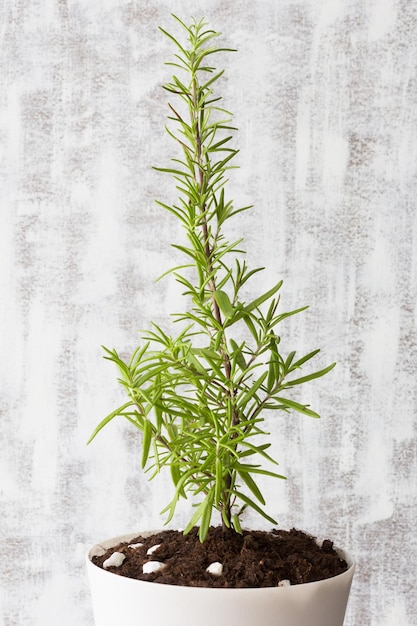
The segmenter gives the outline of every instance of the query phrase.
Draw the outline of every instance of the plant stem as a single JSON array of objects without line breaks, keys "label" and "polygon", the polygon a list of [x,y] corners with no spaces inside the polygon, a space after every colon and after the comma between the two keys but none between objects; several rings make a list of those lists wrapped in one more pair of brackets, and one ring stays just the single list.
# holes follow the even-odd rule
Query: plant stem
[{"label": "plant stem", "polygon": [[[207,264],[207,272],[211,276],[208,282],[209,291],[210,290],[214,316],[217,322],[222,329],[222,338],[220,346],[220,350],[226,377],[229,382],[229,388],[226,389],[226,402],[234,396],[234,390],[230,357],[227,350],[227,344],[225,331],[223,325],[223,321],[221,312],[215,296],[216,289],[216,285],[213,273],[213,267],[212,260],[214,248],[210,245],[210,237],[207,216],[207,206],[205,201],[201,203],[201,212],[202,216],[201,225],[203,237],[204,248]],[[200,120],[204,115],[204,104],[200,107],[198,102],[199,88],[198,78],[194,72],[192,76],[192,126],[195,130],[195,140],[197,151],[198,181],[194,172],[195,179],[198,183],[201,199],[203,195],[204,183],[204,167],[202,157],[202,141]],[[224,531],[229,530],[232,526],[231,501],[232,476],[229,470],[226,476],[224,484],[225,488],[222,494],[222,526]],[[232,409],[232,428],[236,426],[239,422],[239,416],[236,408],[233,404]],[[231,438],[233,439],[236,435],[232,433]]]}]

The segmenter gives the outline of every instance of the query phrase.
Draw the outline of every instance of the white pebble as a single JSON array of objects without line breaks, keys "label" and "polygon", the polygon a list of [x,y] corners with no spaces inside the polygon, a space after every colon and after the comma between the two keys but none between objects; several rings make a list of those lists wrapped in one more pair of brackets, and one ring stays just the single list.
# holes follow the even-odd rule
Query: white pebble
[{"label": "white pebble", "polygon": [[223,567],[222,563],[218,562],[212,562],[206,569],[207,572],[215,576],[219,576],[221,575],[223,571]]},{"label": "white pebble", "polygon": [[290,580],[286,579],[284,579],[280,581],[279,580],[278,587],[286,587],[291,585],[291,584]]},{"label": "white pebble", "polygon": [[138,542],[140,543],[129,544],[128,547],[130,548],[134,548],[134,549],[142,547],[145,544]]},{"label": "white pebble", "polygon": [[159,548],[161,544],[157,544],[148,549],[147,554],[147,555],[151,555]]},{"label": "white pebble", "polygon": [[143,564],[143,573],[145,574],[149,574],[154,573],[160,571],[166,567],[166,564],[161,562],[155,561],[149,561]]},{"label": "white pebble", "polygon": [[106,568],[113,567],[120,567],[125,559],[125,555],[122,553],[118,552],[114,552],[110,557],[103,562],[103,568],[108,569]]}]

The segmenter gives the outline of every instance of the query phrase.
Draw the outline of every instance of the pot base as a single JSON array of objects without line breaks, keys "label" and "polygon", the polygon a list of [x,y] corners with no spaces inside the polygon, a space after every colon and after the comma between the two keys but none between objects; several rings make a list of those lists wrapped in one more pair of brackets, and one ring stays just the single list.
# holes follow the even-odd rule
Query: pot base
[{"label": "pot base", "polygon": [[[342,626],[354,570],[354,562],[348,554],[338,550],[338,554],[347,562],[347,571],[325,580],[279,587],[247,588],[227,588],[187,587],[169,584],[158,584],[117,575],[94,564],[92,558],[103,557],[106,550],[119,544],[136,542],[137,533],[109,540],[95,546],[89,551],[86,560],[92,595],[96,626],[112,626],[119,623],[125,626],[137,626],[147,624],[154,626],[195,626],[214,626],[229,626],[234,623],[243,626],[313,626]],[[145,538],[156,533],[141,534]]]}]

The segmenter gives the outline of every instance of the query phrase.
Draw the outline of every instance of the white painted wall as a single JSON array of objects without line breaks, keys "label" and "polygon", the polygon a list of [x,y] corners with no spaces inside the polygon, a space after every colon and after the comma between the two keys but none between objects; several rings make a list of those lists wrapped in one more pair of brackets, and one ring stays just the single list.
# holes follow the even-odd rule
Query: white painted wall
[{"label": "white painted wall", "polygon": [[239,54],[229,56],[224,103],[235,112],[241,169],[232,176],[235,202],[255,203],[253,214],[242,216],[237,225],[245,237],[249,263],[266,266],[263,287],[284,277],[283,306],[310,304],[311,310],[288,324],[288,349],[323,347],[323,364],[337,359],[338,368],[304,393],[322,416],[321,422],[290,416],[271,423],[286,484],[268,484],[269,509],[285,528],[293,524],[349,547],[359,561],[346,626],[412,626],[417,610],[415,587],[417,480],[416,431],[417,353],[417,174],[416,5],[406,0],[248,0],[178,1],[160,0],[6,0],[1,10],[0,175],[0,438],[1,560],[0,626],[88,626],[92,621],[82,555],[91,542],[126,531],[161,525],[158,513],[171,493],[169,483],[158,479],[151,488],[138,469],[139,441],[126,425],[113,423],[89,449],[84,444],[93,427],[121,398],[112,367],[102,360],[101,343],[128,353],[137,342],[137,331],[152,319],[166,325],[176,291],[173,283],[152,281],[173,262],[169,245],[180,233],[152,201],[172,197],[172,183],[150,167],[166,163],[174,148],[163,131],[168,100],[159,85],[170,76],[164,64],[173,50],[157,31],[158,24],[171,28],[171,10],[183,17],[205,15]]}]

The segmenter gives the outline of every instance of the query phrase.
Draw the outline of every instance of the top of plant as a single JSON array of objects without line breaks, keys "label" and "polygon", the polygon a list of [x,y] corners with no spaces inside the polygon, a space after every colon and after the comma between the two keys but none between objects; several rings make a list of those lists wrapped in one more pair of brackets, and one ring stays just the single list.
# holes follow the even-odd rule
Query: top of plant
[{"label": "top of plant", "polygon": [[106,357],[117,365],[128,397],[127,402],[112,412],[97,426],[89,441],[116,416],[123,416],[142,433],[142,465],[154,478],[164,466],[169,468],[174,486],[173,498],[162,512],[167,514],[167,523],[172,519],[179,498],[193,496],[195,508],[185,529],[185,533],[198,524],[201,542],[205,540],[215,509],[220,513],[223,527],[241,533],[241,513],[248,506],[271,522],[276,523],[264,510],[265,501],[257,482],[258,475],[284,478],[269,468],[277,462],[269,455],[270,443],[265,442],[264,410],[296,411],[312,417],[320,417],[307,406],[287,397],[293,387],[327,374],[335,365],[301,376],[298,371],[320,351],[316,350],[299,358],[294,351],[282,353],[278,326],[284,319],[305,309],[282,312],[279,307],[280,281],[250,302],[243,300],[242,288],[261,268],[249,269],[239,248],[242,240],[227,242],[223,230],[225,222],[250,207],[236,208],[225,193],[226,175],[237,152],[231,145],[232,133],[231,114],[219,106],[220,98],[213,90],[223,73],[212,66],[213,55],[230,49],[214,45],[219,33],[208,28],[204,20],[193,20],[190,27],[174,16],[187,39],[185,44],[161,28],[175,46],[174,60],[167,64],[175,67],[175,74],[165,88],[176,102],[169,104],[169,134],[177,144],[179,154],[169,167],[155,169],[173,175],[180,198],[173,204],[157,203],[181,222],[186,234],[186,243],[173,245],[185,256],[186,263],[171,270],[189,304],[185,311],[173,314],[180,330],[174,337],[155,324],[142,337],[142,342],[127,363],[115,351],[106,349]]}]

